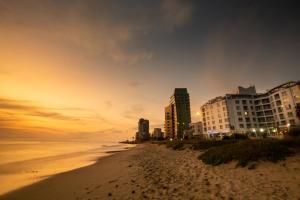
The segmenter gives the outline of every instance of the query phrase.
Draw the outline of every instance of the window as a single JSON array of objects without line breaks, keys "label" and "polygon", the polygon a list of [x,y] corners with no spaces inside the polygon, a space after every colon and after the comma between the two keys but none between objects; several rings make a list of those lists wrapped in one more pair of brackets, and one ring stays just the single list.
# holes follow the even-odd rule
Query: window
[{"label": "window", "polygon": [[277,100],[276,103],[277,106],[281,106],[282,104],[280,100]]},{"label": "window", "polygon": [[208,130],[211,130],[211,127],[208,127]]},{"label": "window", "polygon": [[241,112],[237,112],[237,115],[240,116],[243,114]]},{"label": "window", "polygon": [[281,99],[280,98],[279,94],[275,94],[274,97],[275,100]]},{"label": "window", "polygon": [[215,124],[215,121],[212,121],[212,124]]},{"label": "window", "polygon": [[253,104],[253,101],[251,100],[248,101],[250,102],[248,103]]},{"label": "window", "polygon": [[283,95],[281,96],[287,96],[287,92],[285,91],[284,90],[281,94]]},{"label": "window", "polygon": [[229,124],[225,124],[225,128],[229,128]]},{"label": "window", "polygon": [[252,115],[255,116],[255,112],[252,112]]},{"label": "window", "polygon": [[225,118],[225,122],[228,122],[228,118]]},{"label": "window", "polygon": [[244,111],[245,110],[248,110],[248,106],[243,106]]},{"label": "window", "polygon": [[253,122],[256,122],[256,118],[252,118]]},{"label": "window", "polygon": [[248,117],[245,118],[246,122],[250,122],[250,118]]},{"label": "window", "polygon": [[235,100],[235,103],[238,104],[240,103],[239,100]]},{"label": "window", "polygon": [[220,129],[223,129],[223,127],[224,126],[220,125]]},{"label": "window", "polygon": [[283,108],[281,107],[279,107],[277,108],[278,112],[279,113],[283,112]]},{"label": "window", "polygon": [[289,115],[287,116],[291,118],[292,116],[293,118],[293,113],[291,112],[286,113]]},{"label": "window", "polygon": [[239,123],[240,122],[243,122],[243,118],[238,118]]},{"label": "window", "polygon": [[227,110],[225,109],[227,108],[223,107],[223,111]]},{"label": "window", "polygon": [[239,124],[240,129],[241,128],[244,128],[244,124]]},{"label": "window", "polygon": [[284,119],[284,115],[282,114],[278,115],[280,116],[280,119]]},{"label": "window", "polygon": [[217,129],[215,128],[217,127],[213,126],[213,130]]},{"label": "window", "polygon": [[242,104],[245,105],[247,104],[247,101],[246,100],[242,100]]},{"label": "window", "polygon": [[251,124],[247,124],[249,123],[246,124],[247,128],[251,128]]},{"label": "window", "polygon": [[289,120],[290,125],[295,125],[295,120]]},{"label": "window", "polygon": [[236,110],[240,110],[240,106],[236,106]]},{"label": "window", "polygon": [[222,119],[219,119],[219,123],[222,123]]}]

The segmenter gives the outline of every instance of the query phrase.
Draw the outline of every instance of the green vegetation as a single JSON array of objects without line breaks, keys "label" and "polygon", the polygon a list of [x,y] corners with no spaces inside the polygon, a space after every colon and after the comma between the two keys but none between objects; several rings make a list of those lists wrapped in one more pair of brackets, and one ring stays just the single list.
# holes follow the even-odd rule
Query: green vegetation
[{"label": "green vegetation", "polygon": [[288,131],[287,135],[291,137],[300,137],[300,129],[298,128],[292,128]]},{"label": "green vegetation", "polygon": [[221,146],[234,143],[238,141],[236,140],[201,140],[194,142],[191,147],[192,149],[197,150],[205,150],[210,148],[213,147]]},{"label": "green vegetation", "polygon": [[184,142],[180,140],[174,140],[172,141],[168,141],[166,144],[167,147],[170,148],[174,149],[175,150],[182,150],[184,146]]},{"label": "green vegetation", "polygon": [[264,140],[248,140],[238,141],[227,144],[220,145],[209,149],[199,156],[199,159],[203,161],[204,163],[212,165],[218,165],[223,163],[227,163],[233,160],[238,161],[238,166],[246,166],[249,162],[253,161],[264,160],[269,161],[276,162],[294,154],[294,151],[290,148],[291,146],[296,147],[300,147],[300,140],[276,140],[266,139]]}]

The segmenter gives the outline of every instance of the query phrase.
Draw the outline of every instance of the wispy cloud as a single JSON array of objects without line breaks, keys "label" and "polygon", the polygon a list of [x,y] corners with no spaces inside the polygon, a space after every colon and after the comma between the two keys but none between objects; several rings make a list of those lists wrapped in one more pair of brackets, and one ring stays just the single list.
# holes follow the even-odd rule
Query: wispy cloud
[{"label": "wispy cloud", "polygon": [[177,28],[182,26],[189,22],[192,18],[193,11],[194,11],[192,3],[188,0],[163,0],[161,6],[162,11],[163,15],[163,18],[168,27],[171,29]]},{"label": "wispy cloud", "polygon": [[133,105],[128,109],[125,110],[123,114],[123,117],[129,119],[135,119],[135,120],[139,118],[143,113],[145,109],[144,109],[143,105],[139,104],[134,104],[136,105]]},{"label": "wispy cloud", "polygon": [[72,132],[77,129],[78,130],[86,130],[88,131],[96,129],[101,129],[101,127],[111,127],[118,126],[112,121],[103,116],[95,111],[81,108],[69,108],[67,107],[63,108],[59,107],[57,108],[41,106],[34,102],[21,100],[17,100],[4,98],[0,98],[0,129],[3,129],[22,130],[26,132],[33,131],[31,132],[36,132],[40,131],[45,132],[51,132],[55,131],[58,133],[68,132]]},{"label": "wispy cloud", "polygon": [[[3,114],[5,114],[6,113],[8,117],[14,114],[10,112],[17,112],[15,111],[21,112],[25,115],[35,116],[45,118],[50,118],[58,120],[80,120],[75,117],[69,116],[68,116],[58,112],[53,111],[57,109],[51,108],[33,105],[32,104],[31,106],[32,102],[19,100],[7,99],[1,98],[0,101],[0,110],[4,110],[8,111]],[[58,110],[66,109],[70,109],[74,110],[71,108],[58,108]]]},{"label": "wispy cloud", "polygon": [[142,84],[140,82],[136,81],[130,81],[129,84],[129,86],[134,88],[139,86]]}]

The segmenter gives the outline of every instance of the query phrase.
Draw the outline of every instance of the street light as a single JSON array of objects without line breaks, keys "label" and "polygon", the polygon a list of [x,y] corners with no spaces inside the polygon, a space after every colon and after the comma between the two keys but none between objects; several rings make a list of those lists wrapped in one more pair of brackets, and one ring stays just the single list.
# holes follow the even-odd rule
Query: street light
[{"label": "street light", "polygon": [[259,132],[264,132],[264,129],[262,128],[258,129],[261,131]]}]

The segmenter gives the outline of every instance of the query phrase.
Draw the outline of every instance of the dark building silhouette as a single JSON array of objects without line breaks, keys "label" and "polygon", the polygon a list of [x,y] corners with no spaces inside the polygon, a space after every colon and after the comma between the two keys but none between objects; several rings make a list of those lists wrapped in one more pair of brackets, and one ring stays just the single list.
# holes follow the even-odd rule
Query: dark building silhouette
[{"label": "dark building silhouette", "polygon": [[190,104],[189,94],[186,88],[175,88],[174,94],[170,97],[170,103],[165,109],[165,129],[166,137],[168,138],[172,138],[181,139],[183,136],[184,131],[189,129],[189,124],[191,123]]},{"label": "dark building silhouette", "polygon": [[138,132],[136,134],[136,140],[148,140],[150,138],[149,127],[149,120],[141,118],[140,120],[139,118],[138,127]]}]

